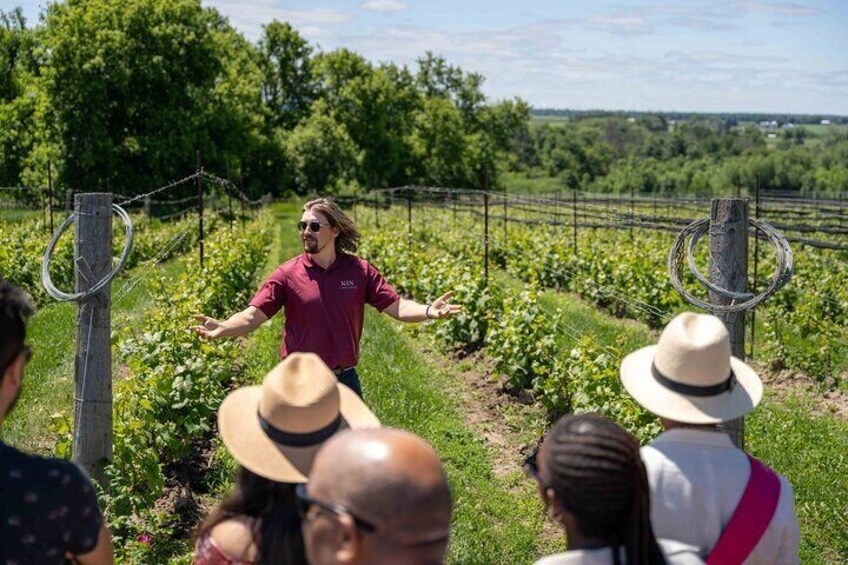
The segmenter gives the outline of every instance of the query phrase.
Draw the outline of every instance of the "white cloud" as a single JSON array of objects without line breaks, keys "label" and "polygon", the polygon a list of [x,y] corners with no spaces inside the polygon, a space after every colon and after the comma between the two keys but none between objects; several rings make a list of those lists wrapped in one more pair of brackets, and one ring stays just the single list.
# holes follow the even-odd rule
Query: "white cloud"
[{"label": "white cloud", "polygon": [[792,3],[747,2],[744,6],[749,12],[756,12],[769,13],[782,16],[816,16],[825,14],[824,10],[818,8]]},{"label": "white cloud", "polygon": [[408,8],[408,4],[405,3],[398,0],[368,0],[361,5],[362,9],[367,11],[384,12],[396,12],[404,10]]},{"label": "white cloud", "polygon": [[[710,2],[676,4],[663,3],[603,10],[585,18],[539,19],[524,25],[463,31],[457,28],[413,23],[390,25],[373,10],[406,4],[398,0],[359,0],[356,5],[373,13],[349,13],[333,9],[284,10],[280,0],[204,0],[204,4],[218,7],[251,41],[259,38],[262,26],[274,18],[291,22],[309,41],[320,42],[320,51],[346,47],[375,62],[390,62],[415,68],[416,60],[429,51],[444,57],[451,64],[485,76],[484,91],[494,100],[519,96],[536,107],[555,107],[651,110],[731,111],[735,110],[848,113],[848,74],[841,63],[836,70],[831,63],[810,71],[789,48],[774,50],[769,43],[742,32],[743,19],[751,15],[767,21],[815,17],[816,9],[793,3],[739,2],[732,6]],[[696,30],[706,41],[669,43],[666,51],[621,48],[627,38],[653,36],[649,40],[659,45],[669,30],[679,35],[679,30]],[[619,37],[618,42],[586,44],[584,35],[599,35],[597,31]],[[382,23],[375,26],[359,26],[369,18]]]},{"label": "white cloud", "polygon": [[289,22],[297,29],[308,28],[313,31],[328,26],[340,26],[354,20],[354,15],[338,10],[324,8],[299,10],[287,9],[280,6],[277,0],[205,0],[204,4],[214,8],[229,19],[231,24],[244,34],[250,41],[257,41],[262,35],[262,26],[274,20]]}]

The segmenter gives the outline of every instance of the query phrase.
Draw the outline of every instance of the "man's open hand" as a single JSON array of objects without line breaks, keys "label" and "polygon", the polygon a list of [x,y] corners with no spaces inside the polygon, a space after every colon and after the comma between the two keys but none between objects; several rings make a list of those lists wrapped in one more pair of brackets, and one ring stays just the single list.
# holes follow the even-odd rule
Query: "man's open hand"
[{"label": "man's open hand", "polygon": [[445,318],[462,311],[462,305],[449,304],[448,301],[454,293],[448,292],[436,300],[430,305],[428,313],[430,318],[435,319]]},{"label": "man's open hand", "polygon": [[199,325],[191,326],[190,329],[202,337],[208,339],[215,339],[221,337],[225,329],[225,327],[218,321],[212,318],[202,315],[195,315],[195,320],[201,324]]}]

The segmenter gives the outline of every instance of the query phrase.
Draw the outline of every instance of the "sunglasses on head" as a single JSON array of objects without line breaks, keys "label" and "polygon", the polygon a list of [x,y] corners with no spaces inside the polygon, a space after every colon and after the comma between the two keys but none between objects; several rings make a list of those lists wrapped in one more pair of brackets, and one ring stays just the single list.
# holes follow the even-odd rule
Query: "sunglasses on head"
[{"label": "sunglasses on head", "polygon": [[330,225],[328,224],[322,224],[316,221],[308,222],[303,221],[299,221],[297,225],[298,226],[298,230],[302,232],[306,230],[308,226],[310,231],[318,233],[320,229],[320,227]]}]

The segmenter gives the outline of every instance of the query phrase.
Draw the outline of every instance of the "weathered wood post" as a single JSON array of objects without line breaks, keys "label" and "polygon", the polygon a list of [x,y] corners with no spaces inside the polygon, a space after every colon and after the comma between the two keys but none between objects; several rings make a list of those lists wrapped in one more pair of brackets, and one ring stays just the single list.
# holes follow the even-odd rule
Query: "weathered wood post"
[{"label": "weathered wood post", "polygon": [[412,196],[410,187],[406,186],[406,191],[407,216],[408,222],[408,237],[411,245],[412,237],[412,205],[411,196]]},{"label": "weathered wood post", "polygon": [[[112,394],[110,337],[111,333],[110,305],[111,301],[111,283],[95,294],[80,302],[76,336],[74,414],[73,460],[102,484],[104,479],[104,466],[112,456]],[[75,196],[75,238],[76,292],[86,292],[112,270],[112,195],[108,193],[84,193]]]},{"label": "weathered wood post", "polygon": [[202,270],[204,263],[204,243],[203,220],[204,212],[203,191],[202,180],[200,174],[202,171],[202,161],[199,149],[196,153],[197,168],[195,180],[196,180],[198,213],[199,261],[200,267]]},{"label": "weathered wood post", "polygon": [[574,254],[576,255],[578,251],[578,246],[577,239],[578,235],[577,216],[577,189],[575,188],[572,194],[572,208],[573,230],[573,240]]},{"label": "weathered wood post", "polygon": [[240,173],[239,178],[240,201],[241,215],[241,220],[242,228],[244,231],[245,223],[245,202],[246,196],[244,192],[243,179]]},{"label": "weathered wood post", "polygon": [[488,288],[489,278],[489,208],[488,175],[488,171],[485,167],[483,170],[483,182],[482,184],[484,200],[484,276],[486,285]]},{"label": "weathered wood post", "polygon": [[635,205],[635,189],[633,184],[631,184],[630,191],[630,224],[629,229],[630,239],[633,240],[633,229],[635,217],[635,213],[634,209]]},{"label": "weathered wood post", "polygon": [[[755,227],[754,234],[754,254],[753,277],[752,291],[754,292],[758,275],[759,236],[759,231]],[[755,331],[756,319],[756,311],[754,307],[751,309],[750,348],[750,357],[755,358],[755,345],[756,335]],[[757,184],[755,198],[755,219],[760,220],[760,195],[759,184]]]},{"label": "weathered wood post", "polygon": [[503,224],[504,248],[506,248],[508,240],[508,205],[507,192],[506,187],[504,187],[503,202]]},{"label": "weathered wood post", "polygon": [[[712,200],[709,233],[709,246],[710,254],[709,277],[710,282],[719,288],[739,293],[747,292],[749,203],[747,199],[723,198]],[[716,314],[724,323],[730,335],[732,356],[745,360],[745,312]],[[740,418],[721,424],[722,429],[729,433],[735,445],[740,448],[744,448],[744,419]],[[709,294],[710,303],[720,305],[729,305],[733,300],[711,290]]]},{"label": "weathered wood post", "polygon": [[227,160],[226,165],[227,184],[223,185],[227,192],[229,213],[228,217],[229,221],[229,227],[232,231],[233,227],[233,220],[232,197],[232,188],[230,180],[230,169],[229,160]]}]

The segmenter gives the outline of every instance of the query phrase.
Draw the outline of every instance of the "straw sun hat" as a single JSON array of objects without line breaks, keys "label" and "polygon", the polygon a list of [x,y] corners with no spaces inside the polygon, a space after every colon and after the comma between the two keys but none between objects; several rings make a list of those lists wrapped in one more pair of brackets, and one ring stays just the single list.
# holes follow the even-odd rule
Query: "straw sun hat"
[{"label": "straw sun hat", "polygon": [[646,347],[630,354],[623,361],[621,367],[621,379],[625,388],[639,404],[658,416],[679,422],[694,424],[713,424],[738,418],[756,407],[762,398],[762,382],[754,370],[738,358],[732,357],[729,335],[723,323],[716,316],[690,313],[683,313],[674,318],[665,328],[657,345]]},{"label": "straw sun hat", "polygon": [[218,425],[224,443],[236,460],[247,469],[270,480],[289,483],[305,483],[315,454],[324,442],[335,433],[346,428],[372,428],[381,426],[379,421],[351,389],[337,381],[334,375],[318,356],[312,353],[292,353],[267,374],[261,386],[253,386],[236,389],[225,398],[218,412]]}]

